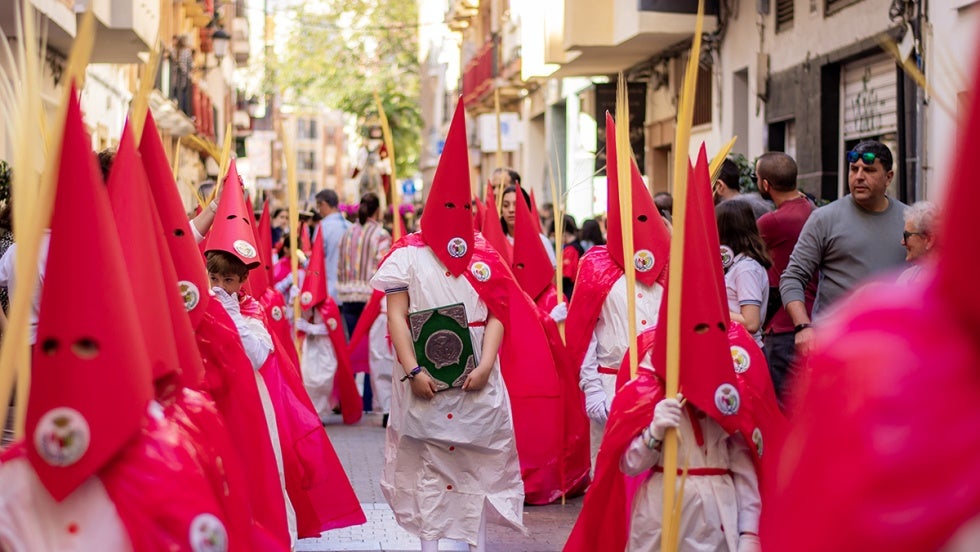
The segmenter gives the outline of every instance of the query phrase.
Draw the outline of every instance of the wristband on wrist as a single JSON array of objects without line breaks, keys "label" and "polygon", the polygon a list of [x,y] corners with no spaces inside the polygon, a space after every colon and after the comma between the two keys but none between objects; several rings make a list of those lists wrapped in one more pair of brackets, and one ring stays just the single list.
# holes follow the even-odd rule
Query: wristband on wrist
[{"label": "wristband on wrist", "polygon": [[794,327],[794,334],[798,333],[804,330],[805,329],[811,328],[811,324],[809,323],[802,323],[804,324],[799,324]]},{"label": "wristband on wrist", "polygon": [[414,379],[416,375],[422,371],[422,366],[417,366],[400,379],[401,382],[408,380]]},{"label": "wristband on wrist", "polygon": [[217,202],[213,199],[208,206],[209,209],[214,213],[216,213],[217,209]]},{"label": "wristband on wrist", "polygon": [[653,450],[657,448],[661,445],[662,441],[654,436],[648,426],[643,429],[641,433],[641,437],[645,445],[648,449]]}]

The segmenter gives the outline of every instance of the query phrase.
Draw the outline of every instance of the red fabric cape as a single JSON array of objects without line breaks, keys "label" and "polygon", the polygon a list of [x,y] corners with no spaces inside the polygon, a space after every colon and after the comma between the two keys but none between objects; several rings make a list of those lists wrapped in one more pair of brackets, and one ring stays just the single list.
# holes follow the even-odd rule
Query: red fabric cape
[{"label": "red fabric cape", "polygon": [[158,420],[147,417],[143,431],[99,475],[130,537],[134,550],[167,550],[193,552],[189,538],[193,521],[200,514],[211,514],[223,523],[228,534],[229,550],[248,549],[247,545],[236,540],[239,536],[233,532],[198,462],[181,442],[186,437],[174,423],[166,419]]},{"label": "red fabric cape", "polygon": [[[266,323],[271,335],[273,332],[284,346],[283,350],[294,366],[298,368],[300,364],[298,353],[292,334],[292,330],[289,320],[292,314],[292,309],[288,310],[282,295],[270,287],[264,290],[260,290],[260,295],[254,296],[261,305],[266,315]],[[279,316],[274,312],[278,308]]]},{"label": "red fabric cape", "polygon": [[290,540],[278,469],[269,433],[256,428],[265,428],[266,422],[253,370],[234,324],[219,301],[210,301],[195,331],[198,348],[205,366],[204,390],[210,394],[223,418],[232,442],[238,444],[238,450],[247,480],[249,497],[255,521],[274,536],[279,546],[288,549]]},{"label": "red fabric cape", "polygon": [[[620,471],[619,462],[630,442],[650,423],[655,405],[664,397],[662,368],[655,373],[640,369],[637,378],[622,384],[614,397],[606,429],[596,462],[595,480],[585,498],[582,509],[563,550],[568,552],[604,550],[611,551],[625,550],[629,534],[629,519],[632,505],[629,478]],[[728,333],[732,344],[741,346],[750,352],[751,366],[736,378],[742,400],[739,412],[733,416],[738,419],[737,425],[751,450],[758,452],[752,436],[755,427],[760,427],[765,438],[763,450],[778,448],[785,431],[785,420],[778,409],[767,366],[761,351],[741,325],[732,323]],[[644,332],[638,336],[639,358],[643,358],[655,346],[656,328]],[[710,415],[716,410],[713,405],[694,405]],[[628,378],[628,368],[619,370],[620,382]],[[776,460],[771,450],[768,455],[762,454],[767,464]],[[758,473],[760,469],[759,455],[753,455]],[[622,366],[628,366],[628,352]]]},{"label": "red fabric cape", "polygon": [[611,288],[624,272],[611,258],[605,246],[595,246],[589,250],[581,260],[578,274],[569,307],[568,317],[566,321],[566,339],[569,361],[576,371],[580,371],[590,341],[603,304]]},{"label": "red fabric cape", "polygon": [[802,394],[790,432],[776,465],[767,467],[767,479],[774,482],[763,496],[762,539],[771,550],[815,551],[819,550],[860,551],[868,550],[913,551],[941,549],[955,532],[980,513],[980,407],[980,349],[976,331],[956,317],[959,297],[949,301],[931,281],[914,286],[874,284],[848,298],[817,330],[814,354],[796,386]]},{"label": "red fabric cape", "polygon": [[375,290],[366,305],[362,313],[347,345],[348,353],[352,352],[369,333],[372,326],[377,318],[381,313],[381,302],[385,295],[384,291]]},{"label": "red fabric cape", "polygon": [[564,436],[560,480],[564,482],[562,489],[566,496],[576,496],[585,491],[591,480],[590,424],[584,408],[584,398],[579,387],[579,369],[568,360],[568,353],[557,324],[550,316],[550,312],[558,304],[558,293],[553,284],[538,296],[536,303],[541,324],[545,330],[558,373],[561,391],[560,399],[562,412],[559,429],[560,434]]},{"label": "red fabric cape", "polygon": [[[366,519],[358,500],[307,393],[298,369],[282,351],[285,347],[271,331],[274,349],[260,371],[268,388],[276,415],[284,466],[287,493],[296,511],[299,538],[317,537],[325,530],[365,523]],[[261,321],[268,327],[264,310],[254,298],[246,296],[241,301],[241,314]]]},{"label": "red fabric cape", "polygon": [[[355,382],[343,326],[343,319],[338,307],[332,297],[327,296],[326,300],[322,302],[316,307],[327,327],[328,335],[334,350],[337,361],[337,368],[334,379],[334,391],[339,397],[342,417],[345,424],[356,424],[363,416],[363,403]],[[327,322],[332,319],[336,322],[332,326]]]},{"label": "red fabric cape", "polygon": [[[186,448],[189,455],[195,458],[210,486],[211,491],[221,507],[229,537],[230,549],[256,549],[252,543],[253,520],[248,493],[248,485],[238,452],[233,445],[223,421],[210,398],[199,392],[183,388],[171,403],[165,407],[165,416],[175,427],[181,436],[178,444]],[[289,550],[288,540],[284,545],[279,542],[278,550]],[[274,541],[269,533],[264,542]],[[256,530],[264,531],[259,525]]]},{"label": "red fabric cape", "polygon": [[[482,262],[489,266],[490,277],[482,282],[468,269],[463,274],[488,306],[489,311],[503,323],[506,332],[499,353],[501,370],[511,401],[517,448],[525,487],[525,501],[532,504],[546,504],[583,487],[581,474],[566,473],[563,458],[554,452],[567,449],[566,436],[562,429],[562,421],[565,412],[562,397],[563,384],[550,348],[544,345],[549,341],[537,308],[516,282],[508,266],[480,234],[475,234],[471,263]],[[421,233],[408,235],[394,244],[391,251],[404,247],[427,247]]]}]

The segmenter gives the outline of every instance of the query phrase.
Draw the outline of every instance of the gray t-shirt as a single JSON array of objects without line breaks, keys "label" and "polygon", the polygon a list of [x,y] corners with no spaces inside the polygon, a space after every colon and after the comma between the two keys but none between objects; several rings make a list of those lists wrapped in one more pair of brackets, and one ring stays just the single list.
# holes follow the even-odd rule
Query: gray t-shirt
[{"label": "gray t-shirt", "polygon": [[804,301],[804,289],[809,280],[819,274],[818,289],[813,311],[815,315],[829,306],[868,277],[876,273],[903,265],[906,252],[900,241],[904,225],[903,212],[907,205],[890,197],[888,208],[880,213],[866,211],[856,204],[851,196],[847,196],[814,211],[805,224],[785,270],[780,279],[780,292],[784,306],[793,300]]},{"label": "gray t-shirt", "polygon": [[[741,313],[741,305],[753,305],[760,307],[760,318],[765,318],[769,292],[769,282],[766,270],[761,264],[754,259],[739,253],[735,258],[732,265],[724,275],[728,307],[730,312]],[[762,334],[762,325],[760,320],[760,328],[752,335],[759,347],[763,347]]]}]

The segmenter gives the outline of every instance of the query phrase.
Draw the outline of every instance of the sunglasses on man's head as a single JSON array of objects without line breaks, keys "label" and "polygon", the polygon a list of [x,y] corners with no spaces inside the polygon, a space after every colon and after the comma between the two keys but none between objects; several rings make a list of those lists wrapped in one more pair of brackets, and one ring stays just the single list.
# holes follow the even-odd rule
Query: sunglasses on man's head
[{"label": "sunglasses on man's head", "polygon": [[846,156],[848,163],[856,163],[860,158],[865,164],[869,165],[873,164],[878,157],[875,153],[871,152],[867,152],[859,153],[853,150],[847,152]]}]

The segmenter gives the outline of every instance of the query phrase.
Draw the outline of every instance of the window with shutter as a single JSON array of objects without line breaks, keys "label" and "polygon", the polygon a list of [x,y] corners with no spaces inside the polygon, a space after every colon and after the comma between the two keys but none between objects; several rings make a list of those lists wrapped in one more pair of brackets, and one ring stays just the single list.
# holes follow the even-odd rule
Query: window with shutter
[{"label": "window with shutter", "polygon": [[712,93],[713,73],[710,65],[706,67],[702,64],[698,69],[698,73],[695,94],[693,118],[692,124],[695,126],[712,122]]},{"label": "window with shutter", "polygon": [[776,0],[775,19],[775,28],[777,32],[785,31],[793,27],[794,10],[794,4],[793,0]]}]

